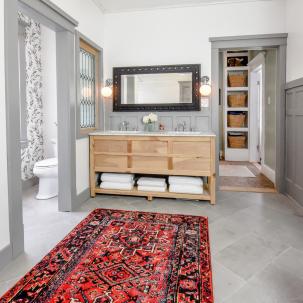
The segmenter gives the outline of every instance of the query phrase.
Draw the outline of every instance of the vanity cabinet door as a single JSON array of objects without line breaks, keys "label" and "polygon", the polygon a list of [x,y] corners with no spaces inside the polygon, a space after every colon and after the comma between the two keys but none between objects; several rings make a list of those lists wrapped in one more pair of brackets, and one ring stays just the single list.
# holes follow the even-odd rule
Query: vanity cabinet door
[{"label": "vanity cabinet door", "polygon": [[133,140],[132,143],[132,153],[139,154],[143,153],[142,154],[146,153],[151,154],[155,153],[156,154],[161,154],[166,155],[167,153],[167,143],[166,141],[148,140]]},{"label": "vanity cabinet door", "polygon": [[114,140],[110,139],[106,140],[98,140],[98,139],[94,141],[94,150],[95,152],[114,153],[127,153],[127,141],[125,140]]},{"label": "vanity cabinet door", "polygon": [[112,169],[113,172],[116,172],[118,170],[126,170],[127,168],[128,159],[127,156],[106,155],[97,154],[96,154],[94,158],[95,162],[94,164],[97,171],[109,171]]},{"label": "vanity cabinet door", "polygon": [[168,168],[168,161],[167,157],[161,157],[143,156],[133,156],[132,158],[132,162],[131,167],[136,170],[137,169],[141,171],[141,170],[145,170],[147,174],[148,173],[151,173],[155,171],[167,170]]},{"label": "vanity cabinet door", "polygon": [[201,157],[194,157],[196,158],[188,157],[173,157],[172,162],[172,169],[176,171],[181,172],[183,171],[188,173],[191,172],[195,171],[196,172],[205,172],[205,175],[209,175],[210,170],[211,168],[209,159],[208,159]]},{"label": "vanity cabinet door", "polygon": [[211,145],[210,140],[206,140],[204,141],[176,141],[172,142],[172,153],[175,155],[195,155],[203,157],[209,160],[211,155]]}]

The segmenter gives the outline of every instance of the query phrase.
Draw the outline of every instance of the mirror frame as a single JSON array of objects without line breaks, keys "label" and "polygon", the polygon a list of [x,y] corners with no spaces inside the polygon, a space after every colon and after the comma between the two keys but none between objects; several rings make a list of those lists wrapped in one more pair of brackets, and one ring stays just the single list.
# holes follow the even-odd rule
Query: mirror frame
[{"label": "mirror frame", "polygon": [[[126,67],[113,67],[113,112],[125,112],[148,111],[200,111],[201,107],[200,103],[201,99],[199,91],[200,83],[200,76],[201,64],[189,64],[185,65],[168,65],[148,66]],[[142,105],[138,104],[121,104],[121,79],[123,75],[148,74],[175,73],[184,73],[186,72],[192,72],[192,103],[176,103],[154,104],[146,104]]]}]

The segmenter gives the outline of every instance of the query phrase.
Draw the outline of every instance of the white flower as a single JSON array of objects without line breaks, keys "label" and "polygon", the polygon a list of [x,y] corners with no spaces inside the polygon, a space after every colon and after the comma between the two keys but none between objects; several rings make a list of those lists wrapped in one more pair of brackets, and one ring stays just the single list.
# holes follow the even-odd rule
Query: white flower
[{"label": "white flower", "polygon": [[143,117],[143,119],[142,119],[144,124],[157,122],[158,120],[158,118],[156,114],[152,113],[149,114]]},{"label": "white flower", "polygon": [[143,119],[143,123],[146,124],[150,121],[149,120],[148,116],[144,116]]},{"label": "white flower", "polygon": [[153,122],[157,122],[158,118],[156,114],[152,113],[150,113],[149,116],[150,121]]}]

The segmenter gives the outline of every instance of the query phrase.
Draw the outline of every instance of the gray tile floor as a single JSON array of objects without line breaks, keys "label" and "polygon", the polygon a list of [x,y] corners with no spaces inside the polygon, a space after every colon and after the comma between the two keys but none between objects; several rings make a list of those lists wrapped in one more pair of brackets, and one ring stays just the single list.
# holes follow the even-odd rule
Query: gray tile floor
[{"label": "gray tile floor", "polygon": [[303,303],[303,217],[297,216],[288,199],[282,195],[276,194],[241,193],[219,192],[217,206],[211,206],[205,202],[200,202],[179,200],[157,199],[150,203],[143,198],[111,196],[99,196],[86,202],[76,213],[57,213],[57,200],[38,201],[34,199],[34,192],[32,188],[24,194],[24,216],[26,252],[0,272],[0,294],[2,294],[30,269],[74,227],[91,211],[96,208],[106,208],[176,213],[208,216],[210,223],[210,234],[214,279],[215,303]]}]

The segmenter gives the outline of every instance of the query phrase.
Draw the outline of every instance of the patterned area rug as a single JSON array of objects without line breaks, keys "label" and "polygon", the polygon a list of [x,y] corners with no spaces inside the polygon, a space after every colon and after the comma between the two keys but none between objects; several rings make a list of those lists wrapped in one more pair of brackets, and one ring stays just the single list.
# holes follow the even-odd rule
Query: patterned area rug
[{"label": "patterned area rug", "polygon": [[85,219],[40,262],[0,299],[1,303],[13,302],[88,303],[169,303],[178,302],[213,303],[212,279],[207,218],[203,217],[113,210],[97,209]]}]

